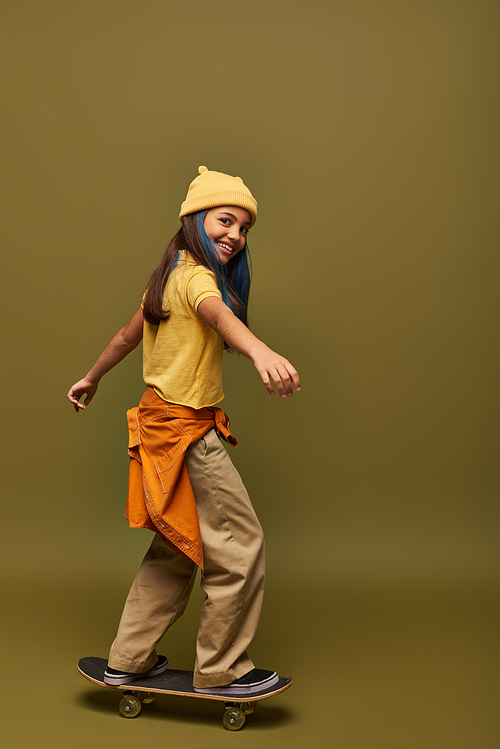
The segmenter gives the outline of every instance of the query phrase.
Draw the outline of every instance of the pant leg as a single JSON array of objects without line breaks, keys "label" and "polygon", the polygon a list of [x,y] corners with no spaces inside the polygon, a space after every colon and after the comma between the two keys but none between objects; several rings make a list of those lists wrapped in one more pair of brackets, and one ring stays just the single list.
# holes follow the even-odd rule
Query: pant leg
[{"label": "pant leg", "polygon": [[117,636],[111,647],[109,658],[109,667],[133,673],[140,673],[150,669],[157,661],[156,645],[171,624],[182,615],[187,605],[198,567],[182,555],[174,551],[159,535],[155,534],[153,541],[141,565],[128,595],[120,622]]},{"label": "pant leg", "polygon": [[[197,687],[217,686],[229,683],[254,667],[246,652],[257,628],[261,610],[264,582],[264,546],[262,530],[240,477],[213,429],[206,436],[189,447],[186,453],[186,464],[196,500],[204,548],[205,575],[201,585],[207,596],[201,611],[194,682]],[[109,654],[109,664],[111,668],[137,673],[147,670],[157,661],[156,645],[171,624],[182,615],[189,599],[197,569],[194,564],[166,544],[160,536],[156,535],[142,563],[125,604],[117,635]]]},{"label": "pant leg", "polygon": [[194,674],[194,685],[201,688],[224,685],[238,678],[254,667],[246,651],[256,632],[261,610],[264,585],[264,542],[262,530],[245,488],[222,443],[213,429],[187,449],[185,460],[196,501],[203,543],[205,570],[201,585],[206,595],[201,611],[197,645],[197,655]]}]

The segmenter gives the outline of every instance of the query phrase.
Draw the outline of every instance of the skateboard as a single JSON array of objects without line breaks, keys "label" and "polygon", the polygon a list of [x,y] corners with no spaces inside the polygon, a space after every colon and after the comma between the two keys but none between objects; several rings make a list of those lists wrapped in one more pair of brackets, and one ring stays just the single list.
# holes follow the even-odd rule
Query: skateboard
[{"label": "skateboard", "polygon": [[254,703],[260,700],[269,698],[284,691],[292,685],[292,679],[281,677],[278,683],[263,691],[247,695],[231,695],[230,701],[227,696],[215,695],[195,692],[193,688],[193,671],[168,669],[161,674],[140,679],[124,685],[112,686],[104,683],[104,672],[107,665],[107,660],[96,657],[84,657],[77,663],[80,674],[93,683],[109,689],[117,689],[123,691],[123,697],[119,705],[119,711],[123,717],[134,718],[141,712],[142,704],[152,703],[154,694],[174,695],[215,700],[223,702],[224,711],[222,721],[225,728],[234,731],[241,729],[245,723],[246,717],[254,711]]}]

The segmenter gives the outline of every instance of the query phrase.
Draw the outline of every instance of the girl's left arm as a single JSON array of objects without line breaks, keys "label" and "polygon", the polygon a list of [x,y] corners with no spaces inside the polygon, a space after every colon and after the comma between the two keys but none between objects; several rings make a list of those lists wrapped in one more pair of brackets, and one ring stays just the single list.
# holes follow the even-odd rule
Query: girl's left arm
[{"label": "girl's left arm", "polygon": [[281,398],[293,395],[293,389],[300,391],[301,387],[298,373],[289,361],[269,348],[266,344],[259,339],[240,321],[223,301],[217,297],[207,297],[198,304],[197,312],[234,350],[252,360],[269,394],[274,395],[273,380]]},{"label": "girl's left arm", "polygon": [[[137,347],[143,336],[143,311],[140,307],[132,318],[115,335],[102,352],[93,366],[86,376],[71,387],[67,395],[77,413],[88,405],[94,396],[101,378],[132,351]],[[80,403],[80,398],[86,393],[84,404]]]}]

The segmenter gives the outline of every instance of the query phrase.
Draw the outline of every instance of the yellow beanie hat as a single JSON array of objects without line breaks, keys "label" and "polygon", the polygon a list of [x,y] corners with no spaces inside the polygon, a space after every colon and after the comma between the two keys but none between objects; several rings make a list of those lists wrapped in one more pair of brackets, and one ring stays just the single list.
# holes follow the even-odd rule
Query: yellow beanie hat
[{"label": "yellow beanie hat", "polygon": [[251,214],[251,227],[255,223],[257,216],[257,202],[240,177],[235,177],[222,173],[208,170],[206,166],[200,166],[198,170],[199,174],[190,184],[186,198],[182,204],[179,218],[191,213],[220,206],[237,206],[245,209]]}]

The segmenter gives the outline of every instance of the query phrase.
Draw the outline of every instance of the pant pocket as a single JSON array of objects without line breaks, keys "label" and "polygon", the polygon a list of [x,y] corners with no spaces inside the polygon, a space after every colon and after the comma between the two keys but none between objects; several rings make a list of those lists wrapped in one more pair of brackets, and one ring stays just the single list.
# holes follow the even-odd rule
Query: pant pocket
[{"label": "pant pocket", "polygon": [[209,449],[208,443],[205,437],[201,437],[200,441],[202,448],[203,453],[203,457],[205,457],[208,455]]}]

